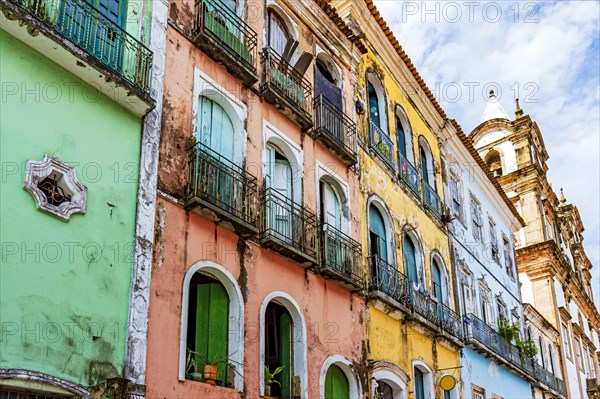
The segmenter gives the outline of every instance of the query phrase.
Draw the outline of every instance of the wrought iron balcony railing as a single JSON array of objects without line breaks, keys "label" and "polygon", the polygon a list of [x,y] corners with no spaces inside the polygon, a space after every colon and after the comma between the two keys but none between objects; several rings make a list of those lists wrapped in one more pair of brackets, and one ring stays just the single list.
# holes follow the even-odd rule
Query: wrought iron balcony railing
[{"label": "wrought iron balcony railing", "polygon": [[194,35],[194,41],[206,54],[224,65],[227,70],[238,77],[246,86],[252,86],[258,79],[255,63],[257,52],[257,34],[231,9],[223,1],[215,0],[195,0]]},{"label": "wrought iron balcony railing", "polygon": [[370,129],[370,146],[385,162],[388,166],[394,170],[396,169],[394,163],[394,146],[392,141],[384,131],[378,126],[374,123],[370,121],[369,123]]},{"label": "wrought iron balcony railing", "polygon": [[534,370],[534,374],[537,382],[545,385],[549,388],[558,393],[564,397],[566,396],[566,388],[564,382],[559,378],[554,375],[537,363],[533,363]]},{"label": "wrought iron balcony railing", "polygon": [[399,175],[401,180],[420,198],[421,197],[420,188],[420,176],[417,170],[408,159],[401,154],[399,154],[399,162],[400,168]]},{"label": "wrought iron balcony railing", "polygon": [[360,290],[364,288],[364,280],[361,259],[361,245],[348,236],[329,224],[326,223],[321,226],[320,238],[321,236],[321,248],[320,273],[334,279],[353,290]]},{"label": "wrought iron balcony railing", "polygon": [[14,4],[60,36],[70,42],[93,58],[105,68],[119,76],[130,85],[146,94],[150,94],[151,72],[153,53],[140,42],[128,33],[124,29],[85,0],[6,0]]},{"label": "wrought iron balcony railing", "polygon": [[370,291],[377,291],[381,292],[400,304],[409,308],[412,306],[411,293],[411,284],[404,274],[400,272],[397,268],[377,256],[370,256],[370,262],[371,270]]},{"label": "wrought iron balcony railing", "polygon": [[437,326],[441,325],[442,313],[441,308],[436,300],[431,299],[424,293],[411,289],[412,308],[414,312],[424,318],[429,322]]},{"label": "wrought iron balcony railing", "polygon": [[260,243],[264,246],[275,250],[299,263],[308,265],[317,264],[318,252],[318,228],[315,214],[301,205],[288,198],[273,188],[267,188],[262,190]]},{"label": "wrought iron balcony railing", "polygon": [[311,128],[313,124],[311,113],[313,105],[312,102],[312,84],[286,62],[282,60],[278,54],[273,50],[269,48],[264,48],[261,55],[262,65],[262,79],[260,89],[261,94],[265,100],[279,109],[295,123],[305,130]]},{"label": "wrought iron balcony railing", "polygon": [[442,212],[442,208],[441,201],[439,196],[431,186],[424,180],[422,180],[423,196],[424,203],[426,207],[432,211],[437,218],[441,220]]},{"label": "wrought iron balcony railing", "polygon": [[351,119],[326,98],[321,94],[314,100],[314,111],[313,115],[314,125],[311,134],[314,140],[319,140],[328,148],[337,155],[346,165],[351,166],[356,163],[355,141],[356,133],[356,125]]},{"label": "wrought iron balcony railing", "polygon": [[534,374],[533,365],[530,359],[520,352],[518,348],[509,342],[490,326],[473,314],[469,314],[464,317],[465,325],[465,337],[467,341],[473,343],[479,348],[483,347],[486,352],[491,353],[497,358],[503,360],[508,366],[520,371],[525,374],[530,378],[534,378]]},{"label": "wrought iron balcony railing", "polygon": [[440,304],[441,308],[441,325],[442,329],[457,338],[462,339],[463,335],[462,325],[460,316],[449,307],[444,304]]},{"label": "wrought iron balcony railing", "polygon": [[189,148],[189,171],[187,207],[192,208],[198,207],[208,209],[216,214],[215,221],[224,220],[233,224],[234,230],[244,237],[253,236],[258,232],[257,221],[259,197],[257,179],[231,161],[223,157],[200,142]]}]

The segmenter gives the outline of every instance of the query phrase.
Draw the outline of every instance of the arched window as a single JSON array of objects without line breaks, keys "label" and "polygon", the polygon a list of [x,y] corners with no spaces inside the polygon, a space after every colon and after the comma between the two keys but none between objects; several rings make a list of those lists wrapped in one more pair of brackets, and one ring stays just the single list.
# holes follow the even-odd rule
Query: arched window
[{"label": "arched window", "polygon": [[342,218],[341,207],[342,205],[339,197],[336,191],[330,183],[320,180],[321,208],[321,222],[329,225],[341,231],[342,229]]},{"label": "arched window", "polygon": [[294,328],[292,318],[290,314],[284,306],[272,302],[267,305],[265,316],[265,366],[272,373],[279,367],[283,367],[280,373],[275,376],[275,379],[278,383],[271,384],[271,396],[287,398],[291,398],[293,393],[292,389],[293,385],[294,370],[293,349],[292,344],[295,338],[293,336]]},{"label": "arched window", "polygon": [[404,240],[403,246],[404,258],[404,265],[406,276],[410,282],[414,283],[419,284],[418,271],[417,266],[416,253],[416,249],[415,245],[410,237],[406,236]]},{"label": "arched window", "polygon": [[202,95],[199,100],[200,104],[199,108],[198,117],[197,140],[204,145],[206,150],[218,157],[222,157],[230,161],[234,161],[234,131],[233,124],[230,118],[223,108],[217,103]]},{"label": "arched window", "polygon": [[374,124],[378,127],[381,127],[380,113],[379,106],[379,101],[377,93],[373,85],[369,81],[367,84],[368,91],[369,109],[369,118],[370,122]]},{"label": "arched window", "polygon": [[[338,69],[332,58],[325,53],[322,52],[317,55],[314,72],[315,77],[314,82],[314,87],[315,97],[317,100],[321,96],[331,105],[343,113],[343,99],[341,85],[341,77]],[[337,124],[328,123],[328,129],[333,129],[333,133],[341,139],[345,139],[342,135],[343,131],[336,131]]]},{"label": "arched window", "polygon": [[266,218],[267,226],[276,237],[280,239],[288,242],[293,239],[293,208],[290,203],[294,200],[293,183],[293,171],[289,161],[280,149],[271,144],[267,144],[267,158],[265,175],[267,188],[273,189],[266,207]]},{"label": "arched window", "polygon": [[291,36],[289,31],[286,25],[281,16],[274,11],[269,8],[268,15],[268,35],[267,39],[269,47],[281,56],[284,52],[286,45],[288,41]]},{"label": "arched window", "polygon": [[414,399],[429,399],[435,397],[434,388],[433,376],[433,372],[429,366],[424,362],[420,360],[414,360],[413,363],[413,373],[414,395]]},{"label": "arched window", "polygon": [[502,176],[502,166],[500,154],[497,150],[492,150],[485,156],[485,161],[489,169],[496,178]]},{"label": "arched window", "polygon": [[547,368],[545,352],[545,345],[544,345],[542,336],[540,335],[538,338],[538,344],[540,357],[541,365],[543,368]]},{"label": "arched window", "polygon": [[387,383],[383,381],[377,381],[377,383],[376,394],[375,399],[394,399],[394,391],[392,387]]},{"label": "arched window", "polygon": [[422,135],[419,139],[419,152],[421,175],[422,179],[433,189],[436,190],[435,183],[435,174],[433,162],[433,157],[430,145]]},{"label": "arched window", "polygon": [[420,156],[421,166],[421,172],[423,180],[425,180],[428,184],[429,182],[429,172],[428,168],[427,155],[425,150],[422,145],[419,145]]},{"label": "arched window", "polygon": [[191,279],[189,289],[189,296],[187,334],[187,348],[195,353],[194,357],[197,365],[197,370],[202,370],[207,361],[218,363],[218,379],[227,382],[228,374],[226,369],[227,361],[222,361],[229,358],[228,348],[229,306],[229,297],[225,288],[219,281],[205,274],[195,273]]},{"label": "arched window", "polygon": [[325,399],[349,399],[349,394],[350,390],[348,378],[346,376],[344,372],[341,368],[334,364],[329,367],[326,374],[325,383]]},{"label": "arched window", "polygon": [[372,204],[369,208],[369,215],[370,225],[369,229],[370,239],[370,255],[375,256],[384,261],[388,262],[387,246],[388,246],[385,226],[383,217],[377,207]]}]

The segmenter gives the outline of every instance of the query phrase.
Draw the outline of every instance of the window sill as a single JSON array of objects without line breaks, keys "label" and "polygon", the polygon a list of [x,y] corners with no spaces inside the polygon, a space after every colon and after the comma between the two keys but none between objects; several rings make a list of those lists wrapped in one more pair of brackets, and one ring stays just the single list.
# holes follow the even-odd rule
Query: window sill
[{"label": "window sill", "polygon": [[216,389],[230,391],[235,391],[237,392],[235,388],[233,387],[229,387],[218,385],[213,385],[202,381],[198,381],[191,379],[187,378],[179,382],[188,383],[186,384],[196,385],[204,387],[210,387]]}]

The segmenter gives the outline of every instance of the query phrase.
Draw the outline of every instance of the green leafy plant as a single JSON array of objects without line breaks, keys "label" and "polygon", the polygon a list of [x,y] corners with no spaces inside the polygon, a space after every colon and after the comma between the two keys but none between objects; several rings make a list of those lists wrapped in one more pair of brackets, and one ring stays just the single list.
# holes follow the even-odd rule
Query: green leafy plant
[{"label": "green leafy plant", "polygon": [[517,346],[521,352],[522,353],[528,358],[530,359],[534,358],[537,354],[538,353],[538,349],[534,341],[532,340],[524,340],[526,341],[517,340]]},{"label": "green leafy plant", "polygon": [[275,384],[280,385],[280,382],[275,379],[276,376],[283,370],[285,366],[280,366],[275,369],[273,373],[270,372],[269,367],[265,365],[264,368],[264,381],[265,385],[271,385]]},{"label": "green leafy plant", "polygon": [[501,315],[498,320],[498,333],[503,337],[510,343],[514,343],[518,342],[519,338],[519,328],[516,323],[512,323]]}]

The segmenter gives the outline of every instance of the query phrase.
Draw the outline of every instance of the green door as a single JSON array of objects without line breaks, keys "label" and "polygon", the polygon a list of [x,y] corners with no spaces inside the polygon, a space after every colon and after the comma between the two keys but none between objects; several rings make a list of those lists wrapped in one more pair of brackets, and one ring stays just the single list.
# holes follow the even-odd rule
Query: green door
[{"label": "green door", "polygon": [[279,320],[280,338],[280,359],[281,363],[284,367],[280,375],[281,393],[281,397],[286,398],[291,398],[291,379],[293,375],[292,371],[292,322],[290,314],[286,312],[281,315]]},{"label": "green door", "polygon": [[341,368],[335,365],[331,365],[328,370],[326,375],[325,384],[325,399],[349,399],[349,383],[347,378],[345,374],[341,369]]},{"label": "green door", "polygon": [[126,23],[127,0],[65,0],[60,2],[60,8],[58,24],[58,29],[70,40],[119,74],[123,73],[122,68],[124,53],[124,42],[125,38],[124,31]]},{"label": "green door", "polygon": [[[200,354],[196,360],[200,366],[198,369],[201,373],[206,362],[202,359],[207,359],[213,361],[226,359],[228,354],[228,330],[229,308],[229,299],[226,291],[222,284],[218,283],[204,283],[196,285],[196,322],[195,351]],[[218,365],[219,375],[219,379],[226,380],[226,362],[221,361]]]}]

